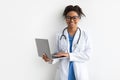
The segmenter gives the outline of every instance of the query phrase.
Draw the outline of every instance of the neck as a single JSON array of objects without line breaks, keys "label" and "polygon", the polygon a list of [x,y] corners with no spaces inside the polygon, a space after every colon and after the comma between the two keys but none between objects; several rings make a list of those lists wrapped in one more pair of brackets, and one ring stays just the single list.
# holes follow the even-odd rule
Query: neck
[{"label": "neck", "polygon": [[78,27],[68,27],[67,30],[68,28],[68,32],[76,32],[77,28]]},{"label": "neck", "polygon": [[67,29],[69,34],[72,36],[74,36],[75,32],[76,34],[77,28],[78,27],[68,27]]}]

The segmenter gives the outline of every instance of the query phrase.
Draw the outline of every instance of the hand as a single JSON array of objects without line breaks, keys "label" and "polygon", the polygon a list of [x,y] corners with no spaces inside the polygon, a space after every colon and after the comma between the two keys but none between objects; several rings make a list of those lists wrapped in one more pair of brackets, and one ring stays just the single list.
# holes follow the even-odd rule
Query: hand
[{"label": "hand", "polygon": [[56,53],[54,56],[57,57],[69,57],[69,53],[61,52]]},{"label": "hand", "polygon": [[45,62],[52,62],[53,60],[47,57],[46,53],[43,53],[42,57]]}]

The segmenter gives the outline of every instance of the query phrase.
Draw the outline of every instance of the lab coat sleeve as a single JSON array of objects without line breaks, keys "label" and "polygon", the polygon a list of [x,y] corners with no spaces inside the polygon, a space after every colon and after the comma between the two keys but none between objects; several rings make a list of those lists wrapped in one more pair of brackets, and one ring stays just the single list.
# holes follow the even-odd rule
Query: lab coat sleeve
[{"label": "lab coat sleeve", "polygon": [[[85,46],[84,50],[80,51],[82,50],[76,50],[71,53],[69,53],[69,57],[70,61],[74,61],[85,62],[89,60],[91,53],[91,47],[89,39],[88,41],[88,37],[84,32],[84,35],[85,39],[84,37],[85,43],[85,44],[84,48]],[[79,49],[78,47],[77,49]]]},{"label": "lab coat sleeve", "polygon": [[[56,40],[55,45],[55,49],[54,53],[58,53],[59,51],[59,34],[56,34]],[[55,60],[54,58],[52,62],[48,62],[51,64],[54,64],[60,61],[59,60],[59,59],[56,58]]]}]

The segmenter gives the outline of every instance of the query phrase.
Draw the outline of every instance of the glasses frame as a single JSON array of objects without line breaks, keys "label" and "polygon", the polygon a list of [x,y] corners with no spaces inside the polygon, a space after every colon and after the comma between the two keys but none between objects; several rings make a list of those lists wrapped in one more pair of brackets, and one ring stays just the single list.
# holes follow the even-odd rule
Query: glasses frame
[{"label": "glasses frame", "polygon": [[69,16],[67,16],[64,18],[68,21],[72,20],[77,21],[75,20],[80,19],[80,16],[71,16],[73,17]]}]

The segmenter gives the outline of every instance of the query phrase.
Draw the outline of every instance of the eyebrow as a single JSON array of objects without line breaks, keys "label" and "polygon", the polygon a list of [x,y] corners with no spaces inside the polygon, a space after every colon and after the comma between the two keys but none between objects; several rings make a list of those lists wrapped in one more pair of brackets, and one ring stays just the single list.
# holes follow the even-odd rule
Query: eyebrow
[{"label": "eyebrow", "polygon": [[68,17],[80,17],[78,16],[65,16]]}]

